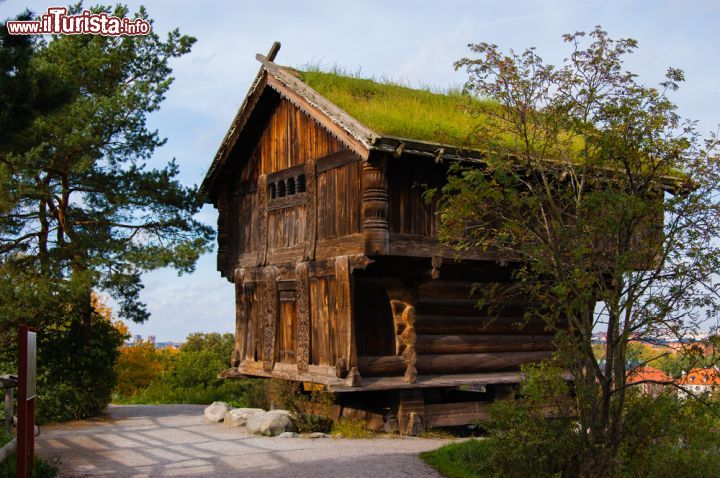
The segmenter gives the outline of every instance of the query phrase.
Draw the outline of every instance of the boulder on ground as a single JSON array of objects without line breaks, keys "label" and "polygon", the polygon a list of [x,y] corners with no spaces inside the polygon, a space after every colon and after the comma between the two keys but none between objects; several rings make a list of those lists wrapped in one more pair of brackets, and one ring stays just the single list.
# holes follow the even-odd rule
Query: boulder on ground
[{"label": "boulder on ground", "polygon": [[273,410],[266,412],[253,414],[247,421],[247,428],[250,433],[267,436],[277,436],[285,432],[296,432],[297,428],[289,411],[281,410]]},{"label": "boulder on ground", "polygon": [[230,409],[227,403],[223,402],[213,402],[212,404],[205,408],[204,413],[205,418],[212,422],[220,422],[224,420],[225,415]]},{"label": "boulder on ground", "polygon": [[298,437],[298,433],[294,432],[284,432],[279,435],[278,434],[278,438],[294,438]]},{"label": "boulder on ground", "polygon": [[329,438],[331,437],[327,434],[320,432],[314,432],[309,435],[309,438],[315,439],[320,438]]},{"label": "boulder on ground", "polygon": [[264,412],[264,409],[254,408],[236,408],[230,410],[225,413],[224,420],[224,425],[230,427],[242,427],[246,426],[248,420],[251,416],[255,414]]}]

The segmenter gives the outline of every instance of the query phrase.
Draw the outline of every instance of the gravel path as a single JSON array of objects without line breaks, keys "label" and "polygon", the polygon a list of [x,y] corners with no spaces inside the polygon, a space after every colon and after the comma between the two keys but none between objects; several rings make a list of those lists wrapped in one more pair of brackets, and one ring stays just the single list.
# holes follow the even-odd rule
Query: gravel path
[{"label": "gravel path", "polygon": [[259,437],[246,434],[239,429],[207,422],[203,416],[203,406],[189,405],[161,405],[157,406],[110,406],[101,418],[43,427],[37,442],[38,455],[48,458],[59,456],[62,476],[71,477],[113,476],[118,477],[196,476],[213,477],[369,477],[440,477],[437,473],[418,458],[416,454],[442,446],[448,440],[411,438],[383,438],[359,440],[294,438],[290,439]]}]

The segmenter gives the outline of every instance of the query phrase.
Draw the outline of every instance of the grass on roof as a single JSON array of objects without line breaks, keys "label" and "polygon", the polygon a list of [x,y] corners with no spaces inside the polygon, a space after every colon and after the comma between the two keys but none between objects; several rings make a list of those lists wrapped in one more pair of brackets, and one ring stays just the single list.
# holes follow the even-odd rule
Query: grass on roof
[{"label": "grass on roof", "polygon": [[[385,135],[451,145],[462,148],[486,150],[489,145],[479,143],[481,136],[475,133],[487,123],[488,113],[500,106],[492,100],[485,100],[463,93],[458,89],[450,89],[444,92],[433,91],[428,88],[416,89],[386,80],[379,81],[360,77],[359,73],[352,73],[336,67],[326,71],[315,65],[306,65],[300,70],[288,68],[290,72],[356,119],[380,135]],[[566,134],[561,137],[574,156],[582,150],[584,142],[581,137]],[[512,149],[522,149],[519,138],[509,132],[502,135],[498,142]],[[558,151],[547,151],[550,157],[559,157]],[[671,169],[668,174],[683,177],[677,170]]]},{"label": "grass on roof", "polygon": [[473,131],[483,120],[483,109],[497,107],[492,101],[482,101],[456,90],[450,90],[445,93],[434,92],[428,89],[416,89],[390,82],[360,78],[337,69],[333,71],[321,71],[316,68],[309,67],[302,71],[292,70],[301,80],[359,121],[379,134],[460,146],[469,146],[473,137]]}]

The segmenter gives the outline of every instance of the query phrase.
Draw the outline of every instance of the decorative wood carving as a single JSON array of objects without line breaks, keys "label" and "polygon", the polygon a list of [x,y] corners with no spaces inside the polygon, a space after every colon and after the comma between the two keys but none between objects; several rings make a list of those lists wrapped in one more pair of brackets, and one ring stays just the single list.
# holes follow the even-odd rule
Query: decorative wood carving
[{"label": "decorative wood carving", "polygon": [[296,291],[297,331],[296,359],[297,367],[299,372],[305,372],[308,370],[310,350],[310,308],[309,285],[308,265],[305,261],[296,265],[297,286]]},{"label": "decorative wood carving", "polygon": [[278,293],[276,275],[276,270],[274,266],[269,266],[265,268],[264,292],[265,314],[265,320],[263,326],[263,368],[267,371],[272,370],[275,361],[276,325],[277,327],[279,309],[278,302]]},{"label": "decorative wood carving", "polygon": [[304,260],[313,260],[315,257],[315,252],[317,237],[317,182],[316,165],[314,160],[310,160],[305,163],[306,189],[306,207],[305,216],[306,220],[305,231],[305,241]]},{"label": "decorative wood carving", "polygon": [[363,166],[363,187],[362,210],[363,228],[366,238],[366,254],[387,254],[389,247],[388,202],[388,185],[386,172],[387,162],[386,157],[379,157],[365,162]]},{"label": "decorative wood carving", "polygon": [[235,270],[234,276],[236,303],[236,323],[235,344],[231,360],[231,367],[238,367],[244,356],[245,342],[245,331],[247,328],[247,316],[246,297],[244,287],[244,270],[240,268]]},{"label": "decorative wood carving", "polygon": [[412,383],[416,381],[417,372],[416,368],[417,356],[415,347],[417,338],[415,326],[416,320],[416,315],[415,304],[417,303],[418,295],[416,290],[402,289],[391,289],[387,291],[390,301],[394,320],[396,343],[396,355],[403,357],[405,368],[405,372],[404,377],[407,382]]},{"label": "decorative wood carving", "polygon": [[218,232],[217,237],[218,245],[217,266],[217,270],[221,272],[223,276],[226,269],[226,265],[228,246],[227,242],[228,236],[227,224],[228,216],[228,199],[225,189],[223,189],[217,200],[216,208],[218,209],[218,215],[217,224]]},{"label": "decorative wood carving", "polygon": [[263,174],[258,177],[257,196],[257,200],[258,210],[257,214],[258,222],[258,236],[259,240],[257,257],[257,261],[256,265],[260,266],[266,264],[268,228],[268,204],[267,181],[267,176]]}]

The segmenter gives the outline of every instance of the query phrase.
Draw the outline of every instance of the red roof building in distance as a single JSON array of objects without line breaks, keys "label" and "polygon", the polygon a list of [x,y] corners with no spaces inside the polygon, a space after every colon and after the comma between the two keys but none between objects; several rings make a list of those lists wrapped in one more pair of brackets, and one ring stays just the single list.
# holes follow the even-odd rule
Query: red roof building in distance
[{"label": "red roof building in distance", "polygon": [[693,368],[679,379],[678,384],[686,390],[680,390],[679,394],[682,398],[690,394],[697,395],[701,395],[714,392],[720,390],[720,371],[712,367],[707,368]]},{"label": "red roof building in distance", "polygon": [[663,371],[653,367],[647,366],[642,366],[629,371],[627,376],[626,383],[629,384],[633,384],[637,383],[643,393],[649,395],[656,396],[665,391],[666,385],[671,383],[672,379]]}]

